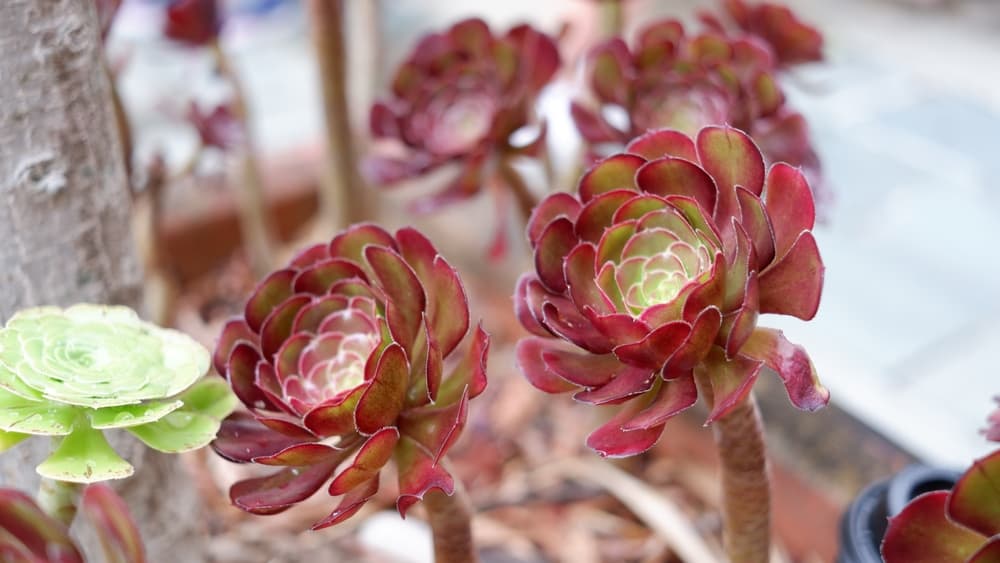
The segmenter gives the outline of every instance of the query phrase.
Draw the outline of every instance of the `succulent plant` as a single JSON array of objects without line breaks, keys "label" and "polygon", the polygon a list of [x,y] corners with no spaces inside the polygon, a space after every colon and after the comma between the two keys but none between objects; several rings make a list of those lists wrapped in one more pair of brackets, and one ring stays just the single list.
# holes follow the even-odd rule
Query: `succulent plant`
[{"label": "succulent plant", "polygon": [[960,478],[951,491],[936,491],[925,493],[912,500],[897,516],[891,518],[881,547],[882,555],[886,563],[989,563],[1000,561],[1000,450],[976,461]]},{"label": "succulent plant", "polygon": [[[781,65],[790,65],[799,63],[819,61],[823,59],[823,36],[817,29],[803,22],[786,6],[768,2],[749,4],[743,0],[724,0],[723,5],[730,19],[743,31],[766,43],[774,53]],[[702,13],[701,18],[710,28],[722,32],[726,28],[714,14]]]},{"label": "succulent plant", "polygon": [[222,14],[218,0],[172,0],[167,8],[165,24],[163,30],[164,35],[170,39],[191,46],[205,46],[214,42],[220,34],[223,24]]},{"label": "succulent plant", "polygon": [[[68,526],[48,515],[27,495],[14,489],[0,489],[0,560],[10,563],[81,563],[85,561],[81,550],[70,536]],[[81,503],[84,513],[94,528],[105,551],[105,560],[109,563],[144,563],[146,559],[140,536],[125,504],[111,488],[104,484],[93,484],[84,489]]]},{"label": "succulent plant", "polygon": [[423,235],[411,228],[400,229],[394,236],[372,224],[351,226],[328,243],[307,248],[284,267],[263,279],[247,302],[244,315],[224,325],[213,360],[249,411],[227,418],[213,447],[221,456],[236,462],[269,465],[282,468],[271,475],[235,483],[229,493],[236,506],[259,515],[279,512],[311,496],[330,478],[329,495],[343,497],[337,507],[313,528],[331,526],[353,515],[378,489],[380,471],[394,456],[399,476],[398,510],[402,514],[432,488],[452,495],[454,480],[439,462],[460,433],[466,419],[468,401],[485,390],[488,337],[481,327],[474,330],[462,353],[459,346],[469,331],[469,313],[466,296],[458,275]]},{"label": "succulent plant", "polygon": [[694,140],[675,130],[656,130],[632,141],[625,152],[599,161],[580,179],[578,196],[558,192],[540,203],[527,227],[536,269],[520,279],[515,296],[517,316],[533,335],[517,343],[517,363],[534,386],[549,393],[575,391],[575,400],[596,405],[623,404],[617,415],[590,435],[587,444],[604,456],[629,456],[649,449],[660,437],[666,420],[696,403],[699,387],[709,389],[715,401],[707,422],[716,421],[747,396],[763,365],[778,373],[794,406],[811,411],[826,405],[829,396],[804,349],[786,340],[781,331],[756,327],[759,313],[785,314],[808,320],[816,313],[820,298],[824,269],[813,234],[814,204],[806,179],[798,169],[779,162],[766,170],[760,151],[748,136],[732,127],[703,127]]},{"label": "succulent plant", "polygon": [[776,57],[765,45],[750,38],[729,36],[718,32],[707,32],[692,36],[676,20],[663,20],[652,24],[640,31],[632,49],[620,38],[613,38],[595,47],[590,54],[590,89],[597,104],[572,103],[571,112],[578,130],[597,157],[619,150],[629,140],[648,131],[666,127],[693,134],[705,125],[728,124],[751,134],[769,162],[786,162],[806,169],[815,188],[820,176],[819,160],[810,143],[807,125],[802,116],[788,107],[776,76]]},{"label": "succulent plant", "polygon": [[213,439],[221,421],[236,404],[225,384],[217,379],[202,379],[209,366],[209,351],[186,335],[141,321],[134,311],[125,307],[82,304],[63,309],[46,307],[22,310],[13,316],[0,331],[0,448],[7,449],[31,435],[55,436],[58,445],[50,456],[37,467],[38,474],[55,480],[85,483],[127,477],[134,471],[131,465],[116,454],[103,435],[104,430],[120,428],[130,432],[151,448],[165,452],[180,452],[202,447]]},{"label": "succulent plant", "polygon": [[192,101],[189,105],[185,118],[197,132],[202,146],[226,150],[239,145],[244,141],[244,128],[243,124],[234,111],[230,104],[219,104],[210,111],[206,111],[196,102]]},{"label": "succulent plant", "polygon": [[474,196],[492,179],[497,165],[515,156],[536,156],[544,149],[544,124],[533,141],[516,145],[511,135],[534,123],[534,106],[539,92],[552,78],[561,63],[557,47],[551,38],[527,25],[519,25],[501,36],[495,35],[481,19],[467,19],[456,24],[444,32],[431,34],[421,40],[407,59],[397,70],[391,86],[391,97],[372,106],[370,117],[371,132],[384,145],[365,161],[365,173],[374,184],[387,185],[427,173],[445,164],[457,164],[458,175],[444,188],[419,203],[417,210],[430,211],[442,205]]}]

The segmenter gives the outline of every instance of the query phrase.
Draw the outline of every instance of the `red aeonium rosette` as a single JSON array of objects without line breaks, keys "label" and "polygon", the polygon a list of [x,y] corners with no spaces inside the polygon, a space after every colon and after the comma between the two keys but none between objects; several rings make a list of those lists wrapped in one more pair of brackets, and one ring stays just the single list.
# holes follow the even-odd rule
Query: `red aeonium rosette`
[{"label": "red aeonium rosette", "polygon": [[163,33],[168,38],[192,46],[205,46],[215,41],[218,37],[223,25],[223,17],[218,0],[173,0],[167,7]]},{"label": "red aeonium rosette", "polygon": [[732,37],[713,31],[689,36],[679,21],[663,20],[649,25],[640,31],[632,48],[621,38],[613,38],[595,47],[589,55],[589,83],[595,104],[573,102],[571,112],[577,128],[596,156],[606,155],[621,148],[629,140],[650,130],[670,127],[694,135],[702,126],[726,123],[750,133],[759,144],[769,162],[785,162],[805,168],[814,184],[820,175],[819,160],[811,145],[807,125],[801,115],[788,107],[777,79],[775,55],[762,43],[747,37]]},{"label": "red aeonium rosette", "polygon": [[658,130],[632,141],[625,152],[600,161],[581,178],[578,196],[554,193],[541,203],[529,223],[528,234],[535,255],[535,272],[521,277],[515,297],[518,317],[533,336],[520,341],[517,350],[518,364],[534,386],[551,393],[574,391],[576,400],[597,405],[622,404],[620,412],[590,435],[587,445],[606,456],[628,456],[647,450],[660,438],[666,420],[696,403],[699,387],[710,389],[713,407],[708,422],[721,418],[746,396],[764,365],[780,375],[795,406],[812,411],[825,405],[830,394],[820,384],[805,350],[786,340],[780,331],[756,327],[759,313],[778,313],[809,320],[815,315],[820,297],[824,270],[812,231],[815,216],[813,198],[802,172],[784,163],[767,169],[757,147],[746,134],[731,128],[705,127],[694,140],[675,130]]},{"label": "red aeonium rosette", "polygon": [[331,526],[353,515],[378,489],[380,469],[393,457],[399,473],[398,509],[402,514],[432,488],[453,494],[453,479],[438,463],[460,433],[466,419],[468,401],[485,390],[488,335],[478,327],[461,353],[459,344],[470,330],[467,299],[457,274],[425,237],[412,228],[403,228],[393,236],[373,224],[353,226],[328,243],[307,248],[282,269],[264,278],[248,301],[244,316],[226,323],[215,351],[214,364],[250,412],[234,414],[225,421],[213,448],[231,461],[283,467],[270,476],[237,482],[230,490],[231,500],[241,509],[260,514],[277,513],[309,497],[332,477],[328,493],[343,498],[335,510],[313,528]]},{"label": "red aeonium rosette", "polygon": [[419,210],[430,210],[447,203],[473,196],[493,177],[497,161],[516,156],[536,156],[543,149],[545,129],[541,127],[535,140],[515,145],[512,135],[517,131],[535,123],[534,106],[540,91],[551,79],[560,65],[558,49],[552,38],[527,25],[516,26],[501,36],[493,34],[485,22],[479,19],[467,19],[442,32],[425,36],[397,71],[391,87],[391,98],[373,104],[369,121],[373,135],[385,142],[365,163],[366,175],[376,184],[387,185],[426,173],[447,163],[457,164],[460,169],[456,178],[442,190],[420,203]]},{"label": "red aeonium rosette", "polygon": [[[723,0],[724,9],[735,24],[743,31],[760,39],[768,44],[782,66],[823,60],[823,36],[817,29],[799,19],[791,9],[784,5],[768,2],[749,4],[743,0]],[[714,30],[723,31],[726,27],[713,14],[701,13],[701,20]]]}]

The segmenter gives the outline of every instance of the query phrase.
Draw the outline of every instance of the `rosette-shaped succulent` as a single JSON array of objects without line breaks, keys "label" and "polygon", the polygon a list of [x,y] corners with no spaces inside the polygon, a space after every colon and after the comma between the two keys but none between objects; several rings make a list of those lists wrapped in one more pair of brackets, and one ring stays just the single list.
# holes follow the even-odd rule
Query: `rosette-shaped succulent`
[{"label": "rosette-shaped succulent", "polygon": [[544,129],[542,125],[535,140],[516,145],[512,136],[515,132],[535,123],[534,107],[538,94],[554,75],[561,63],[557,47],[551,38],[527,25],[519,25],[501,36],[494,35],[481,19],[467,19],[456,24],[446,31],[425,36],[396,72],[389,99],[374,104],[369,118],[373,136],[383,141],[383,147],[365,161],[365,172],[373,183],[387,185],[423,174],[450,162],[460,168],[457,177],[441,190],[420,203],[417,209],[432,210],[444,204],[474,196],[494,177],[496,166],[515,156],[535,156],[544,148]]},{"label": "rosette-shaped succulent", "polygon": [[205,46],[215,41],[218,37],[223,25],[223,19],[218,0],[173,0],[167,8],[165,24],[163,30],[164,35],[168,38],[192,46]]},{"label": "rosette-shaped succulent", "polygon": [[[819,61],[823,59],[823,36],[817,29],[801,21],[787,6],[767,2],[749,4],[743,0],[724,0],[724,7],[729,16],[741,30],[760,39],[769,45],[782,66],[800,63]],[[718,31],[724,31],[725,27],[713,14],[703,13],[700,19],[710,27]]]},{"label": "rosette-shaped succulent", "polygon": [[221,420],[235,407],[235,400],[222,381],[202,378],[209,368],[209,351],[186,335],[141,321],[133,310],[124,307],[81,304],[64,309],[45,307],[18,311],[0,331],[0,449],[6,449],[33,434],[57,437],[57,446],[52,454],[36,468],[40,475],[59,481],[90,482],[127,477],[134,471],[130,464],[118,456],[105,439],[102,431],[121,427],[154,449],[172,454],[202,447],[214,438]]},{"label": "rosette-shaped succulent", "polygon": [[923,494],[913,500],[896,516],[891,518],[881,548],[882,555],[886,563],[994,563],[1000,560],[1000,450],[974,462],[950,491],[935,491]]},{"label": "rosette-shaped succulent", "polygon": [[814,185],[819,175],[819,160],[810,144],[807,126],[802,116],[788,107],[776,76],[775,57],[765,45],[749,38],[734,38],[714,31],[688,36],[682,25],[674,20],[663,20],[641,30],[632,49],[620,38],[613,38],[595,47],[590,54],[589,86],[597,105],[574,102],[571,107],[572,116],[580,133],[590,145],[595,157],[619,150],[627,141],[650,130],[670,127],[692,135],[705,125],[727,124],[750,133],[763,150],[769,162],[785,162],[806,168]]},{"label": "rosette-shaped succulent", "polygon": [[402,514],[432,488],[453,494],[454,481],[439,463],[465,424],[468,401],[485,390],[488,335],[478,327],[460,353],[460,344],[469,331],[469,309],[460,278],[423,235],[408,227],[392,235],[377,226],[365,224],[351,227],[328,243],[306,249],[283,268],[266,277],[248,300],[243,317],[225,324],[213,359],[249,412],[227,418],[213,448],[226,459],[282,467],[270,476],[237,482],[230,491],[231,500],[240,508],[258,514],[277,513],[309,497],[331,478],[328,494],[343,497],[337,507],[314,528],[330,526],[351,516],[378,490],[380,470],[394,457],[399,475],[398,509]]},{"label": "rosette-shaped succulent", "polygon": [[[14,489],[0,489],[0,560],[9,563],[81,563],[85,561],[81,551],[71,537],[67,526],[46,514],[28,495]],[[98,534],[108,562],[144,563],[146,559],[143,546],[137,529],[125,504],[109,486],[101,484],[87,486],[82,496],[81,509]]]},{"label": "rosette-shaped succulent", "polygon": [[624,456],[640,453],[655,444],[667,419],[696,403],[699,387],[710,389],[713,404],[708,423],[723,417],[748,394],[763,365],[780,375],[795,406],[812,411],[826,404],[829,394],[820,384],[805,350],[786,340],[780,331],[756,327],[759,313],[778,313],[811,320],[819,304],[824,270],[812,231],[815,216],[812,196],[802,172],[783,163],[766,170],[761,153],[746,134],[731,128],[705,127],[694,140],[675,130],[658,130],[632,141],[625,152],[600,161],[581,178],[578,196],[554,193],[539,205],[527,228],[535,259],[535,272],[521,277],[515,296],[518,318],[533,335],[517,346],[518,365],[539,390],[554,393],[574,391],[576,400],[597,405],[624,404],[618,414],[588,437],[588,445],[605,456]]}]

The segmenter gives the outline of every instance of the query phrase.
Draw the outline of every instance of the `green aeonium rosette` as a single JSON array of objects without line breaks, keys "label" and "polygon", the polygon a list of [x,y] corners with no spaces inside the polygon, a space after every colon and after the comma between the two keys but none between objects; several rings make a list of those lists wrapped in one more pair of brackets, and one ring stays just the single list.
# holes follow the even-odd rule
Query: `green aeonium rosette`
[{"label": "green aeonium rosette", "polygon": [[202,379],[209,366],[208,350],[186,335],[142,321],[135,312],[126,307],[82,304],[63,309],[52,307],[30,308],[14,315],[0,331],[0,452],[33,434],[54,437],[54,452],[36,468],[40,475],[54,480],[87,483],[130,476],[134,468],[111,448],[103,434],[103,430],[123,428],[157,451],[175,453],[203,447],[215,437],[221,420],[233,410],[236,401],[223,380],[215,378]]}]

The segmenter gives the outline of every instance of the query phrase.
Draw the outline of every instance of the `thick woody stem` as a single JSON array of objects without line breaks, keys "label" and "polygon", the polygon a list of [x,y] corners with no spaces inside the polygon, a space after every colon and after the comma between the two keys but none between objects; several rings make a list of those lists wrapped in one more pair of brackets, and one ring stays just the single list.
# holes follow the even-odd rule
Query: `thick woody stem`
[{"label": "thick woody stem", "polygon": [[770,525],[770,496],[764,440],[761,421],[755,399],[751,393],[725,416],[712,424],[720,458],[723,500],[724,541],[727,554],[732,563],[766,563],[769,559]]},{"label": "thick woody stem", "polygon": [[321,217],[330,228],[338,229],[364,218],[365,214],[362,182],[356,168],[357,158],[351,130],[347,85],[347,60],[345,44],[344,21],[345,2],[341,0],[310,0],[309,5],[313,41],[316,54],[323,100],[326,139],[325,168],[320,187]]},{"label": "thick woody stem", "polygon": [[469,501],[461,483],[456,482],[454,493],[450,497],[437,488],[425,494],[422,502],[426,509],[432,532],[436,563],[474,563],[478,562],[471,530],[472,511]]},{"label": "thick woody stem", "polygon": [[500,158],[497,164],[497,171],[500,177],[509,188],[514,196],[523,219],[526,221],[530,218],[534,208],[538,203],[537,197],[533,194],[521,175],[507,160]]},{"label": "thick woody stem", "polygon": [[262,181],[258,165],[247,105],[247,99],[239,76],[217,39],[210,47],[220,75],[229,83],[232,90],[232,108],[243,129],[243,140],[240,157],[241,163],[241,178],[238,201],[239,218],[247,253],[252,269],[257,276],[263,276],[271,269],[273,232],[267,213]]},{"label": "thick woody stem", "polygon": [[50,516],[69,527],[75,517],[83,488],[82,484],[55,480],[43,477],[40,482],[37,501],[41,509]]}]

